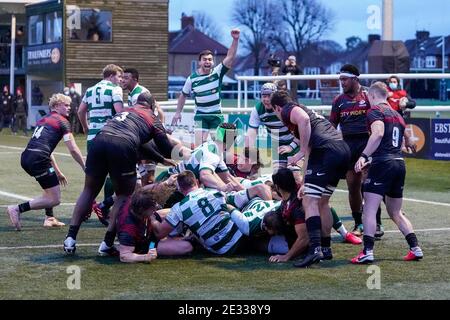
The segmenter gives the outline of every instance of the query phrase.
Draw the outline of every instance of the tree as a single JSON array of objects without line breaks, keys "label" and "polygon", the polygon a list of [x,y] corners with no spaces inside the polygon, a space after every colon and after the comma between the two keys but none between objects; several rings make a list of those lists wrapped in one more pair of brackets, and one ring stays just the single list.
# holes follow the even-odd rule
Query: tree
[{"label": "tree", "polygon": [[202,11],[194,11],[193,13],[194,21],[194,25],[195,29],[196,29],[213,39],[220,42],[222,39],[223,34],[218,24],[209,15]]},{"label": "tree", "polygon": [[276,8],[272,0],[235,0],[232,16],[233,21],[243,28],[241,39],[244,48],[250,51],[254,59],[254,74],[259,76],[259,68],[266,62],[264,53],[269,47],[270,34],[274,32],[274,26],[278,25],[277,18]]},{"label": "tree", "polygon": [[[301,59],[301,53],[310,43],[318,41],[323,35],[333,27],[334,23],[334,16],[333,12],[326,8],[317,0],[285,0],[278,3],[277,11],[281,16],[281,24],[278,28],[280,32],[272,34],[272,41],[283,50],[287,52],[295,52],[297,59]],[[285,29],[285,33],[280,31]]]},{"label": "tree", "polygon": [[354,36],[350,36],[352,37],[346,38],[346,49],[347,51],[351,51],[357,48],[364,43],[362,39],[360,37]]}]

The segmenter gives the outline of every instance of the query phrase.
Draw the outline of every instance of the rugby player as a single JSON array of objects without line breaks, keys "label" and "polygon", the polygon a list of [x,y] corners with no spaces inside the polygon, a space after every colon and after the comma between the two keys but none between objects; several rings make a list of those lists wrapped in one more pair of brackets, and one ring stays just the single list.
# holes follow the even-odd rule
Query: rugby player
[{"label": "rugby player", "polygon": [[350,261],[354,264],[370,263],[374,261],[373,253],[376,227],[376,212],[384,196],[388,214],[398,227],[405,237],[410,249],[407,255],[403,259],[407,261],[423,259],[423,253],[419,245],[411,223],[401,210],[405,177],[406,173],[405,165],[401,149],[405,137],[405,146],[409,149],[415,150],[415,145],[405,134],[405,123],[401,115],[392,109],[387,101],[388,91],[385,83],[377,82],[369,88],[369,99],[371,107],[367,115],[367,119],[370,130],[370,136],[367,144],[355,165],[355,172],[360,172],[370,164],[367,178],[364,183],[364,210],[363,214],[364,234],[363,238],[364,244],[363,250]]},{"label": "rugby player", "polygon": [[49,101],[50,114],[37,122],[35,130],[25,150],[21,156],[21,166],[29,175],[35,178],[43,190],[43,194],[39,197],[18,205],[14,205],[8,206],[7,211],[10,219],[16,230],[21,231],[20,217],[22,213],[32,210],[46,209],[46,217],[44,221],[44,227],[55,227],[64,226],[64,223],[58,221],[53,215],[53,207],[60,204],[61,195],[60,184],[67,185],[67,180],[59,168],[52,153],[62,138],[74,160],[80,165],[84,172],[85,166],[84,160],[71,132],[68,118],[70,111],[71,98],[63,94],[53,94]]},{"label": "rugby player", "polygon": [[249,126],[246,139],[248,146],[252,149],[257,146],[258,127],[265,126],[271,138],[272,154],[272,159],[273,173],[277,172],[281,168],[286,168],[288,164],[288,157],[293,155],[298,152],[298,144],[288,128],[277,117],[270,102],[270,98],[273,93],[277,91],[277,86],[273,83],[265,83],[261,88],[261,101],[256,104],[250,115]]},{"label": "rugby player", "polygon": [[[330,117],[330,121],[336,128],[339,126],[343,136],[344,141],[349,145],[351,152],[351,161],[348,172],[345,175],[349,192],[349,202],[355,224],[352,232],[358,236],[362,236],[363,231],[362,226],[362,209],[363,205],[362,198],[362,188],[363,174],[354,172],[354,166],[366,144],[369,136],[366,121],[366,114],[370,106],[367,94],[367,88],[360,85],[358,78],[360,74],[357,67],[350,64],[345,64],[340,70],[340,81],[344,92],[336,97],[333,101]],[[379,235],[382,236],[381,216],[381,210],[378,217],[379,221]]]},{"label": "rugby player", "polygon": [[[123,70],[118,65],[110,64],[103,69],[103,80],[99,82],[95,85],[87,89],[78,110],[78,116],[84,132],[87,136],[87,147],[88,153],[93,140],[97,134],[103,127],[115,114],[123,111],[123,92],[120,86],[123,75]],[[110,179],[107,177],[103,194],[105,199],[113,195],[113,187]],[[89,218],[90,211],[85,218]],[[102,221],[101,217],[98,218]]]},{"label": "rugby player", "polygon": [[[270,258],[270,262],[284,262],[296,257],[305,251],[308,244],[308,236],[305,224],[305,215],[301,199],[297,198],[298,187],[292,171],[288,169],[281,169],[272,176],[274,188],[279,194],[282,200],[279,214],[284,222],[284,225],[276,224],[272,224],[277,221],[269,216],[268,220],[265,224],[266,229],[272,234],[285,234],[288,240],[290,250],[283,255],[274,256]],[[333,228],[342,235],[345,242],[356,244],[361,244],[362,240],[346,230],[333,208],[331,208],[331,214],[333,217]],[[332,258],[332,252],[326,249],[321,249],[325,260]]]},{"label": "rugby player", "polygon": [[84,188],[75,206],[68,234],[64,244],[64,250],[68,253],[74,253],[76,248],[76,239],[81,223],[82,218],[90,212],[92,203],[100,191],[107,175],[110,175],[117,199],[111,212],[111,217],[106,235],[99,249],[99,255],[109,255],[117,254],[117,250],[113,246],[116,233],[115,227],[118,210],[136,188],[136,164],[138,160],[138,151],[141,146],[153,139],[164,156],[170,158],[173,147],[173,144],[169,141],[164,129],[154,115],[154,111],[148,105],[137,105],[124,112],[118,114],[102,128],[92,142],[87,158],[85,171],[86,175]]},{"label": "rugby player", "polygon": [[182,223],[187,226],[195,236],[201,245],[207,250],[212,253],[220,255],[233,253],[238,247],[243,240],[243,235],[237,226],[232,220],[227,208],[226,197],[224,194],[216,190],[206,190],[199,188],[196,177],[193,172],[186,170],[179,174],[177,180],[178,190],[186,197],[180,202],[175,204],[161,223],[154,214],[150,216],[152,228],[155,235],[158,239],[162,239],[166,237]]},{"label": "rugby player", "polygon": [[[120,245],[120,260],[125,263],[144,262],[151,262],[158,256],[176,256],[189,254],[193,249],[191,243],[187,241],[170,238],[159,240],[153,234],[149,217],[155,213],[159,207],[153,196],[155,192],[159,192],[160,188],[156,187],[151,189],[141,189],[136,191],[130,199],[128,199],[120,209],[118,221],[118,238]],[[153,241],[154,248],[150,248]]]},{"label": "rugby player", "polygon": [[192,171],[201,184],[205,187],[225,192],[235,191],[239,191],[244,189],[239,182],[229,171],[225,161],[229,150],[234,150],[234,143],[236,136],[236,126],[228,123],[222,123],[217,130],[215,141],[207,141],[193,151],[190,158],[181,162],[176,166],[169,169],[158,177],[156,181],[161,181],[170,175],[180,173],[186,170]]},{"label": "rugby player", "polygon": [[225,58],[218,66],[214,67],[214,55],[212,51],[208,50],[203,51],[199,54],[198,69],[188,77],[179,97],[176,112],[172,120],[172,125],[175,126],[181,121],[182,115],[181,113],[184,107],[187,98],[192,92],[195,100],[196,109],[195,114],[194,121],[199,124],[195,130],[195,142],[196,146],[200,145],[207,141],[208,135],[211,129],[215,131],[224,120],[221,109],[221,90],[223,78],[232,66],[237,52],[240,33],[240,29],[232,29],[231,34],[233,40]]},{"label": "rugby player", "polygon": [[306,217],[306,226],[309,238],[309,249],[308,254],[301,262],[293,263],[295,267],[305,268],[323,259],[322,247],[331,254],[331,235],[332,219],[330,213],[329,201],[341,177],[347,171],[350,158],[350,151],[348,145],[343,141],[341,136],[328,120],[305,107],[305,106],[294,103],[287,92],[279,91],[272,95],[271,102],[277,115],[300,142],[300,151],[289,160],[293,163],[297,163],[301,158],[306,158],[305,178],[298,194],[299,198],[303,197],[303,205]]}]

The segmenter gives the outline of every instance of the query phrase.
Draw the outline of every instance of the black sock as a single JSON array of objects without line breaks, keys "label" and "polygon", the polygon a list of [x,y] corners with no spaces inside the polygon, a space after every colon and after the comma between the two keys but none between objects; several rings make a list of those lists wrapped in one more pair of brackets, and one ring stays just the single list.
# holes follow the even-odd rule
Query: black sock
[{"label": "black sock", "polygon": [[69,230],[67,236],[68,237],[70,237],[74,239],[75,241],[77,236],[77,235],[80,228],[80,226],[78,226],[70,225]]},{"label": "black sock", "polygon": [[19,209],[20,214],[21,213],[26,212],[31,210],[30,206],[30,202],[26,202],[18,205]]},{"label": "black sock", "polygon": [[418,246],[418,240],[415,234],[416,233],[409,233],[405,238],[410,248],[414,248]]},{"label": "black sock", "polygon": [[51,217],[55,216],[53,214],[53,208],[46,208],[45,210],[45,214],[47,217]]},{"label": "black sock", "polygon": [[377,225],[381,225],[382,224],[381,219],[381,206],[379,206],[376,214],[376,221]]},{"label": "black sock", "polygon": [[320,216],[313,216],[306,220],[306,225],[309,237],[309,253],[313,253],[317,247],[320,247],[321,241],[321,221]]},{"label": "black sock", "polygon": [[112,247],[113,246],[116,235],[116,233],[115,231],[109,232],[111,231],[107,231],[105,235],[104,240],[106,244],[108,247]]},{"label": "black sock", "polygon": [[362,224],[362,212],[360,211],[356,212],[352,212],[352,217],[354,218],[355,224],[355,225],[359,225]]},{"label": "black sock", "polygon": [[101,206],[102,204],[103,206],[103,208],[110,209],[114,204],[114,200],[112,196],[107,198],[102,202]]},{"label": "black sock", "polygon": [[364,248],[364,252],[367,252],[367,250],[371,250],[372,251],[374,247],[375,238],[370,236],[364,235],[363,238]]},{"label": "black sock", "polygon": [[331,237],[322,237],[321,240],[321,246],[323,247],[330,248],[331,246]]}]

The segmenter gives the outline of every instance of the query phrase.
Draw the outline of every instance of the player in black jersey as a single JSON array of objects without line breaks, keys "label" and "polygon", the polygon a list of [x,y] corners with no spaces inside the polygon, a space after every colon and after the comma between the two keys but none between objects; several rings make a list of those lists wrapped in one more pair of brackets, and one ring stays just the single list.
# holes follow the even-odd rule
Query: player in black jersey
[{"label": "player in black jersey", "polygon": [[351,159],[349,169],[345,176],[349,192],[348,196],[350,206],[355,223],[353,233],[358,236],[362,236],[362,184],[363,178],[362,174],[354,172],[354,166],[366,144],[369,137],[368,129],[366,123],[366,114],[370,107],[367,92],[368,88],[361,86],[358,78],[360,74],[357,67],[350,64],[346,64],[341,69],[339,78],[344,92],[336,97],[333,101],[332,108],[330,115],[330,121],[336,128],[339,126],[343,136],[344,141],[349,145],[351,152]]},{"label": "player in black jersey", "polygon": [[25,150],[21,156],[21,166],[30,176],[34,177],[43,189],[43,194],[39,197],[18,205],[8,206],[7,211],[10,219],[17,231],[21,230],[20,215],[24,212],[32,210],[46,209],[46,218],[44,222],[44,227],[63,226],[64,224],[58,221],[53,215],[53,207],[59,205],[61,197],[60,182],[64,187],[67,183],[66,178],[60,170],[52,153],[61,139],[63,139],[72,156],[84,170],[85,165],[84,160],[70,130],[70,124],[68,120],[70,109],[71,98],[62,94],[54,94],[49,101],[50,114],[37,122],[36,128]]},{"label": "player in black jersey", "polygon": [[364,235],[364,248],[351,262],[355,264],[369,263],[374,261],[373,251],[376,227],[376,212],[384,196],[388,213],[405,237],[411,249],[404,258],[405,261],[418,260],[423,258],[423,253],[418,245],[418,241],[410,222],[401,210],[406,169],[401,149],[405,136],[405,147],[415,149],[414,144],[404,135],[405,123],[401,115],[390,107],[387,100],[388,92],[386,85],[379,81],[369,88],[369,99],[372,106],[367,115],[370,132],[370,137],[367,144],[355,166],[355,171],[360,172],[370,164],[368,176],[364,184],[364,209],[363,213]]},{"label": "player in black jersey", "polygon": [[350,159],[350,149],[337,131],[329,121],[302,105],[294,104],[287,92],[277,92],[272,95],[271,102],[277,115],[290,130],[300,141],[300,151],[290,160],[295,163],[303,157],[307,157],[304,184],[299,190],[298,197],[303,199],[303,203],[306,215],[306,225],[309,237],[309,252],[305,259],[293,265],[297,267],[306,267],[323,259],[324,253],[329,259],[331,255],[331,228],[333,223],[329,205],[329,200],[335,189],[340,179],[347,170]]},{"label": "player in black jersey", "polygon": [[153,140],[164,157],[171,158],[174,145],[170,142],[162,125],[155,116],[153,110],[154,106],[134,105],[136,106],[118,114],[104,126],[94,139],[87,156],[85,186],[75,206],[68,234],[64,243],[64,250],[69,253],[75,253],[76,238],[83,217],[89,214],[93,201],[100,191],[107,175],[111,177],[116,196],[116,200],[112,209],[110,222],[104,240],[99,249],[99,255],[109,255],[118,253],[114,246],[116,218],[119,209],[136,188],[136,164],[138,160],[138,152],[141,146]]}]

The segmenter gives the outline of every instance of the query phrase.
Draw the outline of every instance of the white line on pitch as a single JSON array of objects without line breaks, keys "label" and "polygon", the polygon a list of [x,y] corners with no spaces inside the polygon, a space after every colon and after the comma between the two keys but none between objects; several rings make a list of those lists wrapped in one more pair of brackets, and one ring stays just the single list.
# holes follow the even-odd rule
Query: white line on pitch
[{"label": "white line on pitch", "polygon": [[[75,203],[62,203],[57,207],[61,206],[66,207],[71,207],[75,206]],[[0,205],[0,208],[5,208],[9,206],[10,205]],[[25,200],[23,201],[27,201],[29,200]]]},{"label": "white line on pitch", "polygon": [[[13,150],[17,150],[24,151],[25,149],[25,147],[21,148],[17,147],[6,146],[4,145],[0,145],[0,148],[3,148]],[[54,155],[64,156],[67,157],[71,157],[71,155],[67,153],[65,153],[53,152]]]},{"label": "white line on pitch", "polygon": [[[47,249],[62,248],[62,243],[58,245],[49,245],[31,246],[27,246],[7,247],[0,247],[0,251],[16,250],[25,249]],[[98,247],[99,245],[98,243],[94,244],[95,243],[89,243],[85,244],[76,244],[77,247]],[[118,245],[119,245],[118,241],[113,244]]]},{"label": "white line on pitch", "polygon": [[5,192],[0,190],[0,196],[5,196],[9,198],[12,198],[20,200],[27,201],[31,200],[32,198],[27,197],[13,193]]},{"label": "white line on pitch", "polygon": [[[60,245],[50,245],[32,246],[28,246],[6,247],[0,247],[0,251],[16,250],[25,249],[46,249],[61,248],[63,244],[58,244]],[[450,228],[435,228],[433,229],[419,229],[413,230],[416,232],[441,232],[450,231]],[[96,244],[77,244],[77,247],[95,247],[99,245],[98,243]],[[389,231],[385,231],[385,233],[400,233],[400,231],[398,230],[387,230]]]},{"label": "white line on pitch", "polygon": [[[422,200],[407,198],[403,198],[404,201],[414,202],[419,203],[435,205],[445,206],[450,207],[450,203],[441,202],[437,202],[431,201]],[[337,192],[345,193],[349,193],[348,192],[347,190],[337,189],[336,189]]]},{"label": "white line on pitch", "polygon": [[[423,200],[419,200],[407,198],[402,199],[410,202],[414,202],[426,204],[437,205],[450,207],[450,203],[444,203],[429,201]],[[31,198],[23,196],[18,194],[6,192],[0,190],[0,196],[2,196],[2,195],[7,197],[26,201],[31,200]],[[337,192],[346,193],[348,193],[348,191],[339,189],[336,189]],[[62,204],[60,205],[66,206],[75,205],[73,204],[67,203],[69,204]]]},{"label": "white line on pitch", "polygon": [[[62,248],[62,243],[58,245],[50,245],[32,246],[28,246],[8,247],[0,247],[0,251],[12,250],[29,249],[47,249],[58,248]],[[75,246],[80,247],[95,247],[100,245],[98,244],[78,244]]]}]

